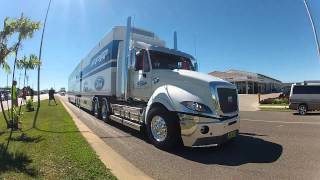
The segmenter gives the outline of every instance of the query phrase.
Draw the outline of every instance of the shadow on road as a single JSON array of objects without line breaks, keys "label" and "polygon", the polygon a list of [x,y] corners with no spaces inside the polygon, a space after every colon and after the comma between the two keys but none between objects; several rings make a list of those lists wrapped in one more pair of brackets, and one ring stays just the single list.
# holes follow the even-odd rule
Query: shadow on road
[{"label": "shadow on road", "polygon": [[32,160],[25,154],[21,152],[11,153],[6,151],[5,145],[1,144],[0,145],[0,174],[5,172],[12,171],[19,172],[27,174],[32,177],[36,177],[38,173],[37,172],[34,168],[27,167],[32,163]]},{"label": "shadow on road", "polygon": [[[307,114],[303,115],[303,116],[320,116],[320,113],[318,112],[314,113],[316,112],[308,112]],[[295,115],[302,116],[302,115],[301,115],[298,113],[293,113],[293,115]]]},{"label": "shadow on road", "polygon": [[207,164],[216,164],[228,166],[237,166],[248,163],[270,163],[275,161],[281,156],[283,149],[281,145],[258,138],[253,137],[244,135],[239,135],[237,139],[224,145],[220,147],[202,148],[185,148],[173,153],[186,159],[200,163]]}]

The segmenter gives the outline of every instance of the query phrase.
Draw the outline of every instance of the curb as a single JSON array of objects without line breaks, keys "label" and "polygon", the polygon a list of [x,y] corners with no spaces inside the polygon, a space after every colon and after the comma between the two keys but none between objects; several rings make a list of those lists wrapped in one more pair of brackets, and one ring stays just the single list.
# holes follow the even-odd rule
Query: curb
[{"label": "curb", "polygon": [[75,115],[61,98],[59,98],[61,103],[70,115],[84,138],[85,138],[90,145],[95,151],[99,158],[104,164],[118,179],[122,180],[147,180],[152,179],[152,178],[148,176],[143,172],[136,167],[127,160],[120,155],[115,151],[96,135],[80,120]]}]

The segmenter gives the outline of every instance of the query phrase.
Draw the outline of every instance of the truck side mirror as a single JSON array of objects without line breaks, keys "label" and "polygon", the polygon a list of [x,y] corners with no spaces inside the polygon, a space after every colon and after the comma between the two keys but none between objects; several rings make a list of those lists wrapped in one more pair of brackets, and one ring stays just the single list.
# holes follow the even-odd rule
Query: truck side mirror
[{"label": "truck side mirror", "polygon": [[143,51],[139,50],[141,51],[139,51],[135,53],[135,62],[134,67],[133,65],[135,71],[143,70]]},{"label": "truck side mirror", "polygon": [[198,63],[196,61],[194,64],[194,70],[197,71],[198,71]]},{"label": "truck side mirror", "polygon": [[129,69],[135,69],[136,59],[136,49],[131,49],[130,56],[130,60]]}]

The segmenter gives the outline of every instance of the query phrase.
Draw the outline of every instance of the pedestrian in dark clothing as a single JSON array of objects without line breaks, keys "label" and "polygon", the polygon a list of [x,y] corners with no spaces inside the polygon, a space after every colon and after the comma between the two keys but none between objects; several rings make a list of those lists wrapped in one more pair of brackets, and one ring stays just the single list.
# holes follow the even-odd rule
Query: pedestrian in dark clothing
[{"label": "pedestrian in dark clothing", "polygon": [[49,91],[49,101],[48,105],[50,105],[50,102],[53,100],[57,106],[57,104],[55,100],[54,93],[55,95],[55,91],[52,87]]}]

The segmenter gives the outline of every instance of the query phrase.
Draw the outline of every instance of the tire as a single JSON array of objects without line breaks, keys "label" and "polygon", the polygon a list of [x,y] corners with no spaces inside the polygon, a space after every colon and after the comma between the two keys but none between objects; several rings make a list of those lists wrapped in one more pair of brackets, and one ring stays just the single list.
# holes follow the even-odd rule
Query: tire
[{"label": "tire", "polygon": [[92,112],[93,116],[94,116],[98,119],[100,119],[101,115],[100,106],[99,107],[99,102],[97,99],[93,101]]},{"label": "tire", "polygon": [[105,98],[102,102],[101,107],[101,119],[105,122],[109,122],[110,110],[109,105],[106,99]]},{"label": "tire", "polygon": [[162,107],[153,107],[149,112],[147,118],[147,134],[149,139],[152,144],[160,149],[166,150],[170,150],[178,146],[181,141],[181,136],[180,129],[177,116],[173,113],[169,111]]},{"label": "tire", "polygon": [[78,98],[75,98],[75,106],[78,107],[79,107]]},{"label": "tire", "polygon": [[306,115],[307,113],[307,109],[308,109],[306,104],[300,104],[298,107],[298,111],[300,115]]}]

